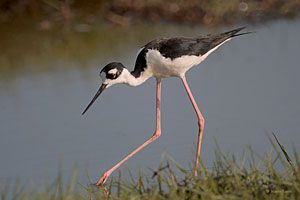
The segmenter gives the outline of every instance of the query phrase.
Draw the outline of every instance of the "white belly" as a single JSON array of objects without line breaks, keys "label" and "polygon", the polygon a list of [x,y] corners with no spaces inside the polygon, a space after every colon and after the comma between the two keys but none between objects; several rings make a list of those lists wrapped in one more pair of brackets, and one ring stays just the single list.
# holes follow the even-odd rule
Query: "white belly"
[{"label": "white belly", "polygon": [[193,55],[186,55],[176,58],[172,60],[161,55],[159,51],[150,48],[146,54],[147,66],[147,71],[156,77],[163,78],[173,76],[182,77],[188,70],[194,66],[199,64],[204,60],[206,59],[208,55],[218,48],[220,46],[226,42],[230,40],[231,39],[228,39],[223,42],[207,52],[206,54],[197,56]]},{"label": "white belly", "polygon": [[192,67],[199,64],[203,61],[203,57],[201,56],[190,56],[186,55],[172,60],[161,55],[159,51],[149,49],[146,55],[147,65],[149,69],[146,69],[151,71],[153,75],[153,76],[163,78],[172,76],[176,76],[179,77],[185,74],[185,72],[189,70]]}]

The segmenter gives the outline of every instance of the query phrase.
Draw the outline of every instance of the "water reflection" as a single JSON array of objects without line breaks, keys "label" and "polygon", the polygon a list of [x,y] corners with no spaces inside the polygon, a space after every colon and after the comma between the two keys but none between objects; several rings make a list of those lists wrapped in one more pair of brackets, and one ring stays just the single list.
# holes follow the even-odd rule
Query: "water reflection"
[{"label": "water reflection", "polygon": [[[170,27],[162,26],[157,28],[149,27],[136,27],[133,31],[117,28],[95,30],[90,33],[66,33],[62,36],[57,33],[41,33],[37,35],[14,33],[1,43],[1,49],[6,49],[0,57],[0,108],[1,138],[0,143],[1,179],[20,177],[24,180],[55,176],[61,160],[63,173],[68,173],[76,161],[80,169],[81,180],[86,180],[86,169],[91,176],[96,178],[104,171],[151,135],[155,125],[155,81],[151,80],[136,88],[117,86],[105,92],[85,117],[81,117],[81,112],[99,86],[99,67],[113,60],[122,61],[125,65],[133,66],[137,49],[147,41],[157,36],[176,35],[192,36],[206,30],[190,27]],[[258,152],[265,152],[271,148],[264,133],[274,131],[285,145],[292,142],[299,148],[300,137],[297,130],[300,119],[299,66],[298,62],[300,21],[282,21],[248,29],[258,31],[254,35],[238,38],[225,45],[212,55],[197,69],[193,69],[187,74],[191,87],[206,119],[202,160],[210,167],[213,159],[214,139],[217,139],[222,149],[227,152],[242,154],[245,146],[250,145]],[[121,169],[125,170],[129,167],[136,169],[154,168],[158,165],[162,152],[167,152],[184,166],[188,166],[194,157],[194,151],[197,129],[197,125],[193,109],[188,100],[180,81],[173,78],[163,81],[162,90],[162,137],[128,162]]]}]

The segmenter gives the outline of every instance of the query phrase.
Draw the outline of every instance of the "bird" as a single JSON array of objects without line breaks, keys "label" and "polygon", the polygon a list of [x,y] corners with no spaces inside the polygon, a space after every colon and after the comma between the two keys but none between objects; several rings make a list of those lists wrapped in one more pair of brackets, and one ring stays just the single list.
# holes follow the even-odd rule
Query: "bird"
[{"label": "bird", "polygon": [[102,80],[100,87],[90,102],[82,113],[83,116],[104,90],[116,84],[125,84],[134,87],[140,85],[153,76],[156,80],[156,125],[155,130],[152,136],[117,163],[104,173],[95,184],[96,186],[101,187],[105,184],[110,175],[126,161],[135,154],[161,136],[161,85],[162,79],[170,77],[176,77],[181,80],[191,103],[196,113],[198,124],[198,128],[197,143],[195,163],[193,171],[194,176],[197,176],[197,171],[199,163],[205,121],[192,93],[186,79],[186,72],[193,67],[198,65],[205,60],[208,56],[222,45],[237,36],[248,34],[253,32],[239,32],[247,27],[242,27],[217,34],[209,34],[204,36],[188,37],[175,37],[154,39],[142,47],[138,52],[134,68],[131,72],[120,62],[112,62],[103,67],[100,72],[100,76]]}]

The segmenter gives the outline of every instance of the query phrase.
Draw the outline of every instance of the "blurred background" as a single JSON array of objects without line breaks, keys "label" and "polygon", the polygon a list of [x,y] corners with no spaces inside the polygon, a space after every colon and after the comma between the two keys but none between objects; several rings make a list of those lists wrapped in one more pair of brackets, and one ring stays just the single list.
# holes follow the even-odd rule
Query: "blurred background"
[{"label": "blurred background", "polygon": [[[299,64],[300,38],[299,0],[232,0],[228,1],[170,0],[165,1],[151,0],[146,1],[132,0],[93,0],[89,1],[69,0],[62,1],[50,0],[0,0],[0,7],[0,183],[19,178],[24,182],[39,183],[46,179],[53,180],[59,170],[68,178],[74,165],[79,169],[79,182],[88,182],[88,177],[95,181],[103,172],[152,135],[155,125],[155,82],[152,78],[144,84],[136,88],[117,86],[107,90],[84,117],[81,113],[102,82],[98,76],[100,69],[109,62],[118,61],[132,69],[134,65],[137,51],[143,45],[154,38],[170,36],[195,36],[219,32],[246,25],[248,31],[255,31],[255,34],[238,37],[221,47],[199,66],[187,73],[188,81],[206,120],[201,160],[208,167],[212,167],[217,142],[225,154],[233,154],[242,157],[246,149],[251,147],[255,152],[262,154],[268,152],[271,148],[267,135],[274,131],[284,145],[293,145],[299,149],[300,143],[299,125],[300,121],[300,69]],[[193,161],[197,134],[197,121],[192,107],[179,80],[175,78],[163,80],[162,93],[162,137],[131,159],[120,168],[123,172],[130,168],[135,176],[139,170],[150,173],[159,165],[162,154],[168,154],[183,166],[188,168]]]}]

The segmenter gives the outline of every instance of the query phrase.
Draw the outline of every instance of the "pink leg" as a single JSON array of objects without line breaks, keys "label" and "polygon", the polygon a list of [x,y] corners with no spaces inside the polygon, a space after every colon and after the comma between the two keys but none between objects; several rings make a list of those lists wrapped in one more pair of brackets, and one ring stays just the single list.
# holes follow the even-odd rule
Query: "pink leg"
[{"label": "pink leg", "polygon": [[134,150],[128,155],[110,169],[103,174],[96,184],[99,187],[103,186],[103,185],[111,174],[114,171],[119,167],[127,160],[142,149],[149,144],[158,138],[161,134],[161,117],[160,113],[161,95],[161,80],[159,79],[157,79],[156,94],[156,129],[152,137],[150,138],[145,142]]},{"label": "pink leg", "polygon": [[194,175],[197,176],[197,170],[199,162],[199,160],[201,149],[202,138],[203,134],[204,126],[204,119],[201,113],[199,108],[198,107],[191,91],[186,80],[185,76],[181,77],[181,78],[188,95],[191,102],[194,108],[197,115],[198,121],[199,130],[198,135],[197,149],[195,165],[194,170]]}]

